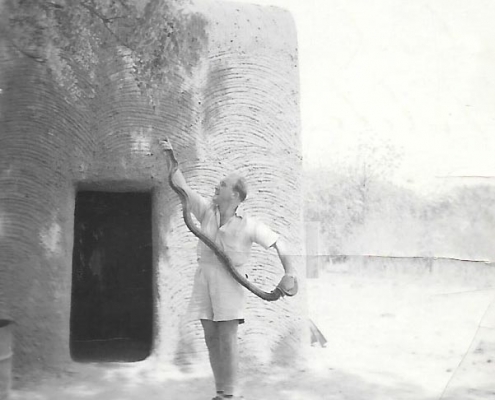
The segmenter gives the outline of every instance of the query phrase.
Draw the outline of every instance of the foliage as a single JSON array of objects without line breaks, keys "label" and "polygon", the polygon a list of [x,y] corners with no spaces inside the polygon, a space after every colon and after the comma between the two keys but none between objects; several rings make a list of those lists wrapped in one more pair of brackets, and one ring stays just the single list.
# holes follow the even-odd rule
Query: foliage
[{"label": "foliage", "polygon": [[365,224],[374,207],[380,207],[385,198],[383,190],[390,187],[388,181],[399,165],[401,160],[401,153],[385,140],[378,140],[376,135],[363,134],[358,145],[354,150],[351,156],[346,157],[346,164],[337,164],[331,169],[314,169],[306,171],[304,180],[306,197],[305,216],[307,221],[320,221],[320,236],[326,241],[322,251],[326,254],[342,254],[347,240],[357,230]]},{"label": "foliage", "polygon": [[495,259],[495,253],[493,243],[493,234],[495,226],[495,186],[488,184],[466,185],[456,185],[437,199],[428,203],[424,210],[422,219],[425,226],[424,238],[440,253],[452,255],[460,258],[490,260]]},{"label": "foliage", "polygon": [[78,72],[83,71],[89,78],[91,85],[96,86],[98,68],[101,56],[105,52],[111,52],[116,57],[129,56],[133,66],[133,71],[138,87],[152,98],[156,91],[169,83],[169,78],[179,72],[189,74],[198,62],[207,40],[205,20],[198,14],[185,12],[180,6],[180,2],[151,0],[146,2],[136,2],[127,0],[7,0],[7,17],[3,16],[2,33],[7,36],[12,47],[19,53],[47,66],[57,82],[69,92],[74,99],[94,94],[91,89],[85,92],[84,86],[77,82]]},{"label": "foliage", "polygon": [[367,190],[364,206],[359,200],[362,193],[356,179],[348,179],[348,175],[327,169],[313,169],[306,172],[305,220],[320,222],[320,254],[335,255],[372,254],[386,256],[405,256],[448,257],[478,260],[491,260],[495,258],[492,236],[495,226],[495,187],[491,185],[474,185],[460,184],[442,192],[427,196],[382,178],[375,177]]}]

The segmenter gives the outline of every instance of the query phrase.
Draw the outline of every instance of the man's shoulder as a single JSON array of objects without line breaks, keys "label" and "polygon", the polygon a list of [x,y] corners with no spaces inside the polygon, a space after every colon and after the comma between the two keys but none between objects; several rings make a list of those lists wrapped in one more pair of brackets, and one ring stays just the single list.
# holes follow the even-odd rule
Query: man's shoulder
[{"label": "man's shoulder", "polygon": [[259,218],[255,216],[247,214],[248,213],[243,213],[242,216],[238,216],[242,221],[244,225],[252,229],[255,229],[260,226],[265,226],[266,224]]}]

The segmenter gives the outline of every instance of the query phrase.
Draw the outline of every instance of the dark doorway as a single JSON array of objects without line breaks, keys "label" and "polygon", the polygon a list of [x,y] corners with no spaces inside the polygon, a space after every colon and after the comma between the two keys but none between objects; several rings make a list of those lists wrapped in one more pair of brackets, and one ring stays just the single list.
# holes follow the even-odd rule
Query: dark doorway
[{"label": "dark doorway", "polygon": [[70,343],[71,355],[75,361],[137,361],[145,359],[151,353],[153,305],[152,294],[152,232],[151,225],[152,205],[150,193],[133,192],[121,193],[94,191],[79,191],[76,197],[74,227],[74,235]]}]

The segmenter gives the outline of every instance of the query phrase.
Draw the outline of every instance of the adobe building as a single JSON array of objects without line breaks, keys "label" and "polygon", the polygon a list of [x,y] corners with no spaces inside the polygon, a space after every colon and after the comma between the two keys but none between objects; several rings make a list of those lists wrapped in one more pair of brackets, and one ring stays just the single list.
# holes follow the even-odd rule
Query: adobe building
[{"label": "adobe building", "polygon": [[[290,242],[299,269],[300,294],[271,303],[249,295],[247,322],[240,329],[242,356],[247,363],[282,363],[299,356],[308,341],[304,276],[302,201],[298,66],[296,32],[290,13],[280,9],[220,2],[140,1],[123,7],[121,2],[74,2],[67,0],[44,2],[30,0],[22,3],[2,1],[0,8],[2,31],[0,53],[0,273],[0,317],[13,319],[13,370],[21,378],[42,372],[59,371],[75,363],[107,361],[185,365],[207,360],[200,324],[185,315],[193,280],[197,239],[185,228],[179,198],[169,186],[167,157],[157,149],[158,138],[169,137],[189,184],[204,196],[211,196],[215,183],[233,170],[245,175],[250,188],[244,211],[268,224]],[[253,281],[267,291],[273,289],[284,271],[275,252],[254,247],[250,267]]]}]

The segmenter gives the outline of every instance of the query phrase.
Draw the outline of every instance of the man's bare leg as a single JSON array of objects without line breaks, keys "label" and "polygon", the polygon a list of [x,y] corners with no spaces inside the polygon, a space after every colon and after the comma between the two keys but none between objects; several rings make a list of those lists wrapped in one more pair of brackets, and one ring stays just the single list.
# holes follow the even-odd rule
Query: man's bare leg
[{"label": "man's bare leg", "polygon": [[221,366],[220,370],[222,375],[221,380],[223,384],[224,395],[231,396],[234,394],[235,386],[237,382],[238,364],[239,359],[238,350],[237,333],[239,322],[238,320],[232,320],[230,321],[225,321],[217,322],[217,330],[219,339]]},{"label": "man's bare leg", "polygon": [[215,381],[215,385],[217,393],[224,393],[224,387],[223,374],[221,370],[222,366],[221,360],[220,347],[218,328],[218,323],[210,320],[206,320],[202,319],[201,322],[203,327],[205,340],[209,354],[209,358]]}]

